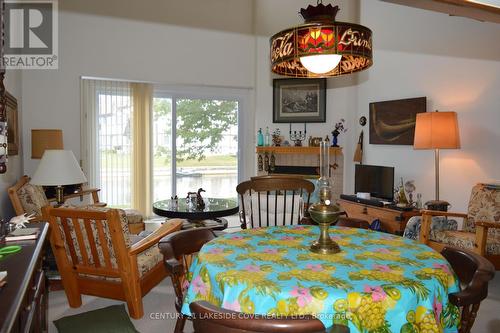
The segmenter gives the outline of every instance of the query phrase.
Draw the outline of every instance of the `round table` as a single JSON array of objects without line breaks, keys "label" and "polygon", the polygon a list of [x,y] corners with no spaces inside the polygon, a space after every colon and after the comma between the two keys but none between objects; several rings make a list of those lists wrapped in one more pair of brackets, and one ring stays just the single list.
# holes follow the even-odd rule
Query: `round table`
[{"label": "round table", "polygon": [[202,248],[190,269],[192,276],[182,309],[183,314],[190,315],[189,303],[198,300],[205,300],[223,308],[248,313],[275,315],[313,314],[322,321],[327,329],[335,323],[348,325],[352,332],[420,332],[426,329],[430,332],[456,332],[459,318],[458,309],[448,301],[448,293],[459,291],[458,280],[446,260],[439,253],[424,245],[401,237],[369,230],[337,227],[330,228],[330,236],[340,244],[342,250],[339,254],[323,255],[309,252],[309,244],[319,236],[318,227],[298,225],[250,229],[217,237]]},{"label": "round table", "polygon": [[187,223],[183,225],[183,229],[187,229],[193,227],[210,227],[215,230],[222,230],[226,228],[228,224],[227,220],[222,218],[223,217],[232,215],[237,213],[239,209],[238,203],[236,199],[215,198],[204,198],[205,204],[205,208],[202,210],[193,209],[189,207],[185,199],[179,199],[176,209],[174,208],[171,199],[159,201],[153,204],[153,212],[158,215],[170,218],[180,218],[187,219]]}]

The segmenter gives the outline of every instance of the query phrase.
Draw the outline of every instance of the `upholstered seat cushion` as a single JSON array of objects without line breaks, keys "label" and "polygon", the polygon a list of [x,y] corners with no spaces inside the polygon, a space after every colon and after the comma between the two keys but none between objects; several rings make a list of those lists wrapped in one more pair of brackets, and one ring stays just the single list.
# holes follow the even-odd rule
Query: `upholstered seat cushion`
[{"label": "upholstered seat cushion", "polygon": [[129,224],[133,224],[142,223],[144,219],[141,213],[138,211],[134,209],[132,209],[126,208],[128,209],[123,209],[127,218]]},{"label": "upholstered seat cushion", "polygon": [[[436,231],[431,234],[431,240],[446,244],[455,247],[469,249],[473,250],[475,242],[476,237],[475,233],[473,233],[462,231]],[[486,255],[496,255],[500,254],[500,236],[494,235],[488,235],[486,246]]]},{"label": "upholstered seat cushion", "polygon": [[[457,221],[453,219],[449,219],[444,217],[434,216],[431,223],[431,235],[437,231],[450,230],[458,230],[458,225]],[[419,240],[421,226],[422,216],[414,216],[409,219],[404,231],[403,237],[415,240]]]},{"label": "upholstered seat cushion", "polygon": [[27,215],[33,214],[36,216],[42,216],[41,208],[49,204],[48,200],[41,186],[34,185],[30,183],[25,183],[22,187],[18,189],[17,193],[23,209]]}]

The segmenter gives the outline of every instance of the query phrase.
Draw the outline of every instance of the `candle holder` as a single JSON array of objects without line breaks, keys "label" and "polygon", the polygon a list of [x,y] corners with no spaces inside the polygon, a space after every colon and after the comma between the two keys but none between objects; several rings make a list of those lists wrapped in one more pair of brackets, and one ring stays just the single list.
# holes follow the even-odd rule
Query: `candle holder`
[{"label": "candle holder", "polygon": [[290,139],[295,142],[294,143],[295,146],[300,147],[302,146],[302,141],[305,140],[306,136],[306,134],[301,131],[295,131],[292,133],[290,133]]}]

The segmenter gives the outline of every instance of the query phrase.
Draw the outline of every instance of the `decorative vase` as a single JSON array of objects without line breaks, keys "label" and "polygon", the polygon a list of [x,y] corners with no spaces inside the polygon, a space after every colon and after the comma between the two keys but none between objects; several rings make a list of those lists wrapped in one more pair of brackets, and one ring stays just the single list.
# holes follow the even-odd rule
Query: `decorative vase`
[{"label": "decorative vase", "polygon": [[333,131],[332,132],[332,145],[330,146],[335,147],[339,147],[338,144],[338,136],[340,133],[339,131],[335,130]]}]

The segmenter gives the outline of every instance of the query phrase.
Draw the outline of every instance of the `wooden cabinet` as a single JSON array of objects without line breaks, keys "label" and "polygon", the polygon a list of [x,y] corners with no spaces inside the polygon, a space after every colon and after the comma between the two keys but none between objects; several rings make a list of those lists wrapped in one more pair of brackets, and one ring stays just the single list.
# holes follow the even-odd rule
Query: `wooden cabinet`
[{"label": "wooden cabinet", "polygon": [[38,239],[34,241],[8,242],[7,245],[19,245],[23,248],[20,252],[8,255],[0,261],[0,271],[7,271],[8,273],[6,285],[0,289],[0,333],[9,332],[46,332],[48,328],[47,312],[48,308],[48,294],[47,281],[43,267],[44,246],[48,231],[48,223],[31,223],[29,227],[38,226],[41,230]]},{"label": "wooden cabinet", "polygon": [[342,208],[347,213],[348,217],[363,219],[367,221],[371,224],[373,220],[378,219],[380,220],[382,230],[393,234],[402,235],[410,217],[420,215],[419,210],[405,211],[383,207],[379,207],[361,203],[340,199],[338,202]]}]

